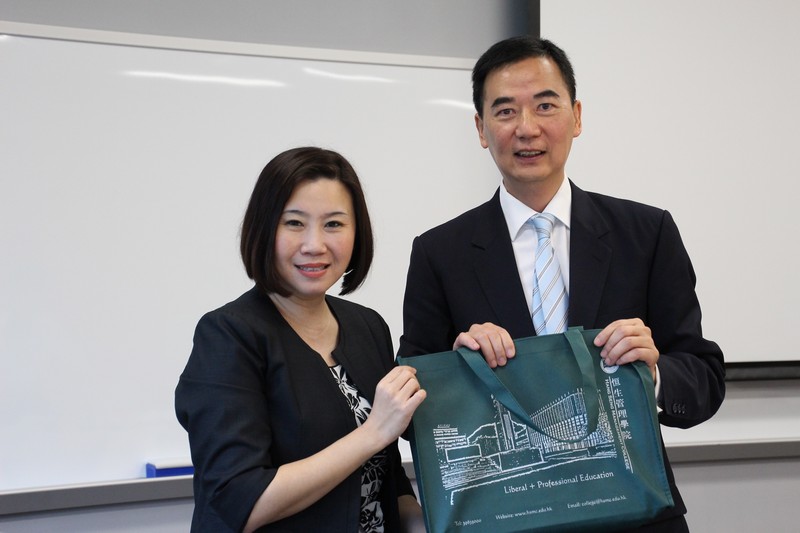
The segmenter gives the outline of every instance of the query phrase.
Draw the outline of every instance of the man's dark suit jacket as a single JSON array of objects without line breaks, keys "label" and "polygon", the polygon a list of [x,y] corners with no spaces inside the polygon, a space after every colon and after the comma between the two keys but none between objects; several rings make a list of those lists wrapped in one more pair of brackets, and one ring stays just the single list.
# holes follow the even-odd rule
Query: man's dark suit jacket
[{"label": "man's dark suit jacket", "polygon": [[[723,357],[718,345],[702,337],[700,308],[695,291],[695,274],[677,228],[669,213],[646,205],[583,191],[572,184],[572,217],[570,229],[569,325],[588,329],[603,328],[616,319],[641,318],[652,331],[659,357],[661,424],[687,429],[710,418],[718,410],[725,393]],[[490,201],[414,239],[403,308],[404,325],[398,355],[407,356],[450,350],[457,335],[474,324],[490,322],[505,328],[514,339],[536,335],[519,278],[508,228],[500,204],[498,191]],[[686,513],[667,461],[668,477],[676,504],[663,518]]]},{"label": "man's dark suit jacket", "polygon": [[[195,469],[192,532],[241,531],[258,497],[273,479],[279,465],[309,457],[356,428],[354,415],[322,357],[305,343],[284,320],[270,299],[254,288],[236,300],[204,316],[197,326],[192,353],[175,391],[176,416],[188,432]],[[328,295],[327,302],[339,322],[339,339],[332,355],[343,366],[360,391],[372,404],[377,383],[395,366],[389,327],[374,310]],[[358,532],[361,503],[361,473],[359,469],[312,506],[301,512],[262,528],[258,531],[325,531]],[[395,443],[387,448],[390,462],[379,494],[388,532],[399,531],[398,496],[413,493]]]}]

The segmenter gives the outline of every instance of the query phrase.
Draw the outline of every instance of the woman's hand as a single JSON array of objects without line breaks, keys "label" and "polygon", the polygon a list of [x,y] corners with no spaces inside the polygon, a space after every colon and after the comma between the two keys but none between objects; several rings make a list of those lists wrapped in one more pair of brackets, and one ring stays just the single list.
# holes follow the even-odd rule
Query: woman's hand
[{"label": "woman's hand", "polygon": [[415,410],[426,397],[426,392],[421,387],[416,378],[416,369],[408,366],[396,366],[377,385],[372,409],[370,414],[363,426],[365,430],[373,431],[384,444],[384,447],[398,438],[406,429]]}]

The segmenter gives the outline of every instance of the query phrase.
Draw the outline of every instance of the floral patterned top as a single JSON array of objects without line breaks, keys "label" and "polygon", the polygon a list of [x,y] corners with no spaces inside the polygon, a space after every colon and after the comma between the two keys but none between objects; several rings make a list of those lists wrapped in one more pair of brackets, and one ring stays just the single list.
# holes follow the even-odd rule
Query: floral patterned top
[{"label": "floral patterned top", "polygon": [[[362,476],[360,527],[360,533],[384,533],[384,518],[378,497],[383,480],[387,474],[388,464],[386,451],[382,450],[367,461],[363,467]],[[363,397],[345,371],[342,365],[337,365],[330,368],[335,380],[354,414],[357,425],[361,426],[366,420],[371,411],[371,406],[367,399]]]}]

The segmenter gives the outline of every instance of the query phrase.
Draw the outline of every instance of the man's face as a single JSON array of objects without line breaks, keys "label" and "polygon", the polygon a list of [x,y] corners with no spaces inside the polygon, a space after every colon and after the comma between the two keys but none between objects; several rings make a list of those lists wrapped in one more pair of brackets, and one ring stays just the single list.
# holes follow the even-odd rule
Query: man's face
[{"label": "man's face", "polygon": [[494,70],[487,76],[484,88],[483,119],[476,114],[476,123],[482,147],[488,148],[502,175],[506,187],[510,193],[520,199],[532,191],[550,191],[553,195],[564,178],[565,166],[573,140],[581,131],[581,102],[571,103],[569,92],[556,64],[546,57],[526,59]]}]

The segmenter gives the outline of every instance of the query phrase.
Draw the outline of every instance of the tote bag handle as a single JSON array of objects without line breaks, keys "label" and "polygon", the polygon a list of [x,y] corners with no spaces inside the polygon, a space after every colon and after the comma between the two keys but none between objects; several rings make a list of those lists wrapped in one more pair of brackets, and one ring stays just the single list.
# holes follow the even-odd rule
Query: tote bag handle
[{"label": "tote bag handle", "polygon": [[[538,432],[560,442],[579,442],[593,433],[597,427],[600,409],[596,382],[594,361],[585,344],[581,330],[577,328],[571,328],[562,334],[568,342],[581,374],[581,386],[587,417],[586,434],[573,439],[566,439],[553,435],[544,428],[539,427],[531,418],[530,414],[524,409],[514,395],[503,383],[485,361],[482,355],[478,352],[461,347],[457,350],[461,357],[484,384],[495,398],[521,421]],[[529,340],[535,342],[535,337]]]}]

